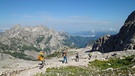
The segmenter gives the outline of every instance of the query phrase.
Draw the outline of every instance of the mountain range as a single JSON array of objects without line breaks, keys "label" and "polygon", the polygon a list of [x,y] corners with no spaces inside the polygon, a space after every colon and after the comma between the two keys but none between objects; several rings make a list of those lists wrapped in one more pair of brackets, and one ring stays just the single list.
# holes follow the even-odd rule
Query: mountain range
[{"label": "mountain range", "polygon": [[46,51],[47,54],[50,54],[54,52],[58,49],[63,48],[65,46],[69,46],[67,47],[74,46],[74,43],[69,40],[69,35],[63,32],[58,32],[54,30],[50,29],[47,27],[42,25],[31,27],[29,26],[23,27],[19,25],[18,25],[14,26],[14,27],[10,29],[5,31],[6,32],[1,33],[0,38],[0,52],[9,53],[15,52],[24,54],[26,52],[31,51],[36,52],[34,51],[38,52],[43,50]]},{"label": "mountain range", "polygon": [[3,53],[10,54],[18,57],[18,55],[22,56],[18,58],[35,58],[35,54],[39,53],[38,52],[43,50],[46,51],[47,55],[51,54],[57,51],[61,51],[66,47],[71,47],[69,48],[76,47],[85,47],[88,41],[93,40],[89,37],[85,37],[75,36],[70,35],[67,33],[61,31],[59,32],[49,28],[43,25],[33,26],[26,26],[16,25],[10,29],[6,30],[5,32],[1,32],[0,35],[0,52]]}]

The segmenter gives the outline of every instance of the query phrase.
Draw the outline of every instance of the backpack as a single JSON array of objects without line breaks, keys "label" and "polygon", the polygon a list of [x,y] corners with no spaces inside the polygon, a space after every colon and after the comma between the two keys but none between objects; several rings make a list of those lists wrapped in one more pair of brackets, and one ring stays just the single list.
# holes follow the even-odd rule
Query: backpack
[{"label": "backpack", "polygon": [[39,60],[41,60],[41,56],[39,54],[37,58]]},{"label": "backpack", "polygon": [[43,57],[39,55],[37,58],[39,59],[37,60],[43,61],[45,59]]},{"label": "backpack", "polygon": [[41,61],[44,60],[44,56],[42,50],[37,57],[37,59]]}]

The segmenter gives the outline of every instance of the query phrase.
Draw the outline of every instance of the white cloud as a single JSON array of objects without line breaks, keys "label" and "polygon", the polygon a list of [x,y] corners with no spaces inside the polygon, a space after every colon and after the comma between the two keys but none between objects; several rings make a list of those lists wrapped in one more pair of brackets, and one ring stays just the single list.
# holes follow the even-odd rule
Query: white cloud
[{"label": "white cloud", "polygon": [[110,31],[115,31],[117,29],[113,28],[109,28]]}]

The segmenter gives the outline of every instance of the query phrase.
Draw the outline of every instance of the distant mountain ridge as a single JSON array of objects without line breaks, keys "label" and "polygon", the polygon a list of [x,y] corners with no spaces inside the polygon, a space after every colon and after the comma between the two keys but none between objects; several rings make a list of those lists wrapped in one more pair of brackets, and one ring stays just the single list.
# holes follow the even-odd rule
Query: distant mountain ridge
[{"label": "distant mountain ridge", "polygon": [[128,17],[125,22],[124,24],[121,28],[118,34],[112,35],[107,35],[99,38],[94,44],[92,48],[92,51],[108,52],[115,51],[121,51],[129,49],[135,49],[135,11],[133,11]]},{"label": "distant mountain ridge", "polygon": [[75,36],[88,37],[92,37],[99,38],[100,37],[108,34],[113,35],[117,33],[117,31],[112,31],[108,30],[106,31],[82,31],[73,33],[69,33],[70,35]]},{"label": "distant mountain ridge", "polygon": [[25,51],[38,51],[36,52],[40,51],[45,50],[47,54],[50,54],[61,48],[63,48],[65,46],[69,46],[67,47],[74,46],[74,43],[70,41],[70,37],[67,33],[63,32],[58,32],[54,30],[50,29],[45,26],[42,25],[30,27],[31,26],[22,27],[21,25],[18,25],[14,26],[14,27],[10,29],[5,31],[5,32],[0,35],[0,52],[18,52],[25,53]]}]

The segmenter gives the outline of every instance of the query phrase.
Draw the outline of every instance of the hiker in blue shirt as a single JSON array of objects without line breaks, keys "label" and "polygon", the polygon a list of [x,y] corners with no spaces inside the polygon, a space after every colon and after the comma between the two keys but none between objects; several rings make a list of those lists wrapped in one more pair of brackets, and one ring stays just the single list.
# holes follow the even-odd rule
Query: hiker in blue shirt
[{"label": "hiker in blue shirt", "polygon": [[68,51],[67,49],[64,53],[63,51],[63,59],[62,63],[68,63],[67,60],[67,51]]}]

